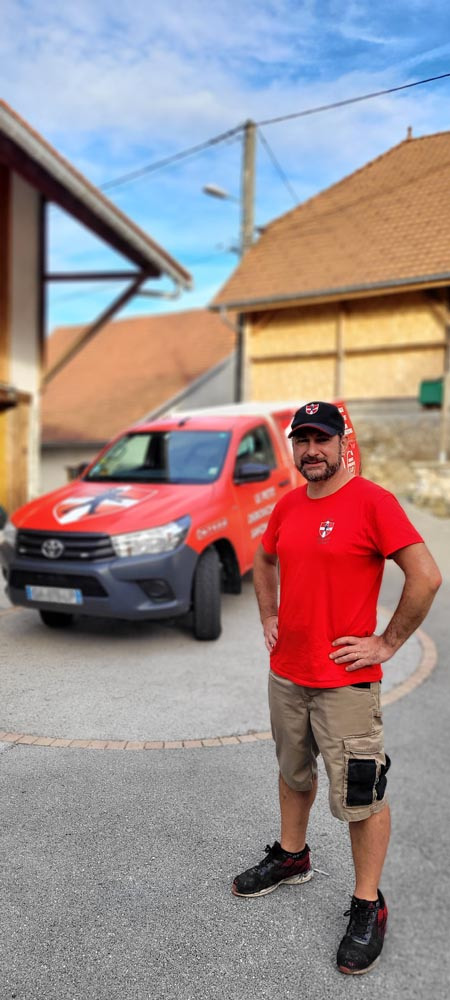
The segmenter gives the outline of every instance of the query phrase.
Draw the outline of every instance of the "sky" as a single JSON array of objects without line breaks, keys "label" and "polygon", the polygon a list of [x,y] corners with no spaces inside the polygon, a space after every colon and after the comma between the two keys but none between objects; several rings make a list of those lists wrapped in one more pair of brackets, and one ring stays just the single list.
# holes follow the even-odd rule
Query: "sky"
[{"label": "sky", "polygon": [[[165,5],[136,0],[131,4],[85,0],[69,6],[49,0],[2,0],[2,29],[0,37],[1,97],[96,185],[101,186],[244,123],[246,119],[261,121],[450,72],[450,13],[442,0],[346,0],[166,0]],[[259,127],[256,160],[255,225],[262,226],[403,140],[410,125],[414,136],[450,129],[450,78],[331,111]],[[108,197],[193,274],[194,289],[175,300],[136,297],[126,310],[128,315],[207,306],[238,262],[242,145],[240,133],[227,142],[133,181],[108,187]],[[50,211],[49,270],[122,269],[125,262],[54,207]],[[50,285],[48,297],[48,330],[62,324],[90,323],[124,287],[117,283]],[[228,191],[232,198],[222,201],[205,196],[202,186],[213,183]],[[153,283],[152,288],[169,293],[173,285],[167,280]],[[280,173],[267,151],[267,144],[281,169]]]}]

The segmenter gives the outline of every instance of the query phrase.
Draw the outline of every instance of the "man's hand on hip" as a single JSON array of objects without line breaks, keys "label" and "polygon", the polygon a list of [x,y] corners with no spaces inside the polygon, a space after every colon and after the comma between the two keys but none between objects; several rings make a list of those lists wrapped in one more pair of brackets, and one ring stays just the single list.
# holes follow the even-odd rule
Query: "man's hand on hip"
[{"label": "man's hand on hip", "polygon": [[272,615],[265,618],[262,623],[266,648],[271,653],[275,647],[278,637],[278,615]]},{"label": "man's hand on hip", "polygon": [[374,635],[365,637],[349,636],[339,637],[333,641],[332,645],[341,647],[334,652],[329,654],[330,658],[338,664],[346,664],[345,670],[349,672],[384,662],[393,656],[395,649],[389,646],[382,636]]}]

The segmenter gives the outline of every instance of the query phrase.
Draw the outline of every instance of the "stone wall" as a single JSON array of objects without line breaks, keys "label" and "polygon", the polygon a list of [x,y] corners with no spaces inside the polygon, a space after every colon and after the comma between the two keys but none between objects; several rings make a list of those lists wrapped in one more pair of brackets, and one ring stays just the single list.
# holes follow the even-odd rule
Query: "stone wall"
[{"label": "stone wall", "polygon": [[[362,474],[402,497],[428,509],[437,516],[450,517],[450,463],[438,463],[440,449],[441,411],[421,409],[416,400],[394,401],[379,400],[368,406],[356,401],[349,401],[348,406],[356,431],[362,458]],[[450,448],[450,420],[447,429]]]}]

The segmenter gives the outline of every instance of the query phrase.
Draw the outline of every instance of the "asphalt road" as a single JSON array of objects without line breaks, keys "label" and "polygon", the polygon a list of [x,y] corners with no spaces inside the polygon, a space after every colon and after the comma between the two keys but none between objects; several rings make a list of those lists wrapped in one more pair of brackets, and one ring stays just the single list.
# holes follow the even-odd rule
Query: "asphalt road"
[{"label": "asphalt road", "polygon": [[[2,875],[0,997],[21,1000],[199,1000],[222,1000],[347,997],[356,991],[380,1000],[429,996],[439,1000],[449,997],[448,838],[450,815],[448,791],[450,524],[415,510],[412,515],[438,559],[446,579],[424,627],[438,647],[438,665],[423,684],[385,709],[386,744],[393,761],[389,784],[393,813],[393,839],[382,883],[390,908],[389,930],[381,962],[368,977],[343,977],[335,969],[335,951],[346,924],[352,869],[346,826],[329,817],[323,779],[309,833],[314,866],[325,871],[304,886],[283,887],[261,900],[236,900],[229,891],[233,875],[262,857],[264,846],[278,835],[275,762],[272,743],[268,739],[208,747],[135,751],[89,750],[0,743],[0,787]],[[266,662],[250,583],[242,596],[225,598],[224,634],[217,643],[198,644],[181,627],[83,623],[64,636],[46,631],[31,612],[14,611],[0,615],[1,730],[88,739],[173,740],[241,735],[267,729]],[[422,650],[414,637],[385,677],[384,692],[416,670]],[[388,568],[381,598],[385,607],[394,608],[401,580],[394,566]]]}]

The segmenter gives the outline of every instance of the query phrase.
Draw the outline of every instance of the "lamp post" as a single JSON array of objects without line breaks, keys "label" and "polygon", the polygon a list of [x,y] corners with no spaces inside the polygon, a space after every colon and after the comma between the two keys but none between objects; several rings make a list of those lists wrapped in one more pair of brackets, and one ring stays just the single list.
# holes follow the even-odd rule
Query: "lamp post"
[{"label": "lamp post", "polygon": [[[203,187],[204,193],[223,200],[240,201],[240,236],[238,252],[241,259],[252,243],[254,231],[254,200],[255,178],[255,147],[256,127],[253,121],[247,120],[243,127],[243,138],[241,176],[241,189],[240,200],[231,195],[224,189],[214,184],[208,184]],[[243,379],[244,371],[245,343],[245,319],[244,314],[238,314],[236,332],[237,332],[236,351],[235,384],[235,401],[240,402],[244,395]]]}]

